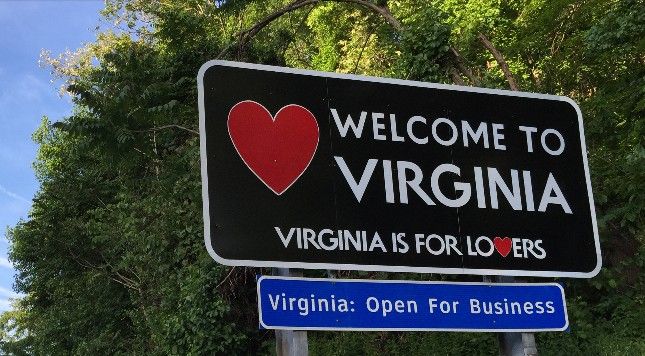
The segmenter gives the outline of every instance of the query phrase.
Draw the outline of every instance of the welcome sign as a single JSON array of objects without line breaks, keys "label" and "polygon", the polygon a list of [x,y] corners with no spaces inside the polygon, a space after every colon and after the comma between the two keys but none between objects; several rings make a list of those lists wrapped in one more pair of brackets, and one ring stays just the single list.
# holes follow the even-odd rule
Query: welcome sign
[{"label": "welcome sign", "polygon": [[201,154],[206,248],[214,259],[222,264],[235,265],[472,274],[591,277],[599,272],[601,260],[580,110],[574,102],[565,97],[309,71],[224,61],[210,61],[203,65],[198,74]]},{"label": "welcome sign", "polygon": [[507,284],[395,281],[325,279],[261,276],[257,282],[259,321],[261,327],[268,329],[307,330],[450,331],[527,332],[550,331],[563,331],[569,326],[563,287],[554,283],[517,283]]}]

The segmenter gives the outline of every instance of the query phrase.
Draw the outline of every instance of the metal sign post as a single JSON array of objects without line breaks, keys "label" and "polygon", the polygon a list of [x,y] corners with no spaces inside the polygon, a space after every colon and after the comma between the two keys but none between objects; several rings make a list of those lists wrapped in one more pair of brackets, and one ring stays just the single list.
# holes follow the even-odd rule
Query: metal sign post
[{"label": "metal sign post", "polygon": [[[538,356],[537,346],[535,340],[535,335],[532,333],[506,332],[498,334],[499,348],[500,356]],[[494,282],[511,283],[516,282],[515,277],[505,276],[483,276],[483,282]]]},{"label": "metal sign post", "polygon": [[[308,346],[307,331],[297,330],[275,330],[276,340],[276,356],[304,356],[308,355]],[[292,277],[302,277],[302,271],[296,270],[291,270],[287,268],[275,268],[273,273],[277,276]]]}]

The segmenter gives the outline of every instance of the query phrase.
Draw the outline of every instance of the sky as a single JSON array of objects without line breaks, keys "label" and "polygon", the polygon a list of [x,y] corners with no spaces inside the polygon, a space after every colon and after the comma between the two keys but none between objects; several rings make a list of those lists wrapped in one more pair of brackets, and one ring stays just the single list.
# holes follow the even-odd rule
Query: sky
[{"label": "sky", "polygon": [[61,82],[53,82],[49,69],[39,64],[40,54],[43,49],[49,50],[55,56],[68,50],[74,50],[95,39],[97,26],[102,25],[99,13],[104,4],[101,0],[56,1],[52,0],[34,1],[14,1],[0,0],[0,311],[10,309],[10,299],[21,296],[12,289],[15,272],[7,258],[8,242],[5,235],[6,228],[14,225],[21,219],[27,219],[32,199],[38,188],[32,165],[35,159],[37,147],[30,138],[45,114],[54,122],[70,114],[72,105],[69,97],[62,97],[59,93]]}]

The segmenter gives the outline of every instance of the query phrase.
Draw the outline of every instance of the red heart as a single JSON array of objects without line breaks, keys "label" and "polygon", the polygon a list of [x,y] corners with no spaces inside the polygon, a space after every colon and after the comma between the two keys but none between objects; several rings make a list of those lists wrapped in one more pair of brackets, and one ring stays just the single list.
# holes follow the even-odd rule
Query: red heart
[{"label": "red heart", "polygon": [[319,137],[319,130],[317,122],[313,114],[304,107],[293,104],[282,107],[273,117],[263,105],[256,102],[247,100],[238,103],[231,108],[228,117],[228,130],[233,144],[241,158],[251,171],[269,188],[277,195],[281,195],[301,176],[309,165],[317,148]]},{"label": "red heart", "polygon": [[494,239],[494,243],[495,247],[499,254],[505,257],[510,253],[511,249],[512,242],[510,238],[506,237],[505,238],[495,237]]}]

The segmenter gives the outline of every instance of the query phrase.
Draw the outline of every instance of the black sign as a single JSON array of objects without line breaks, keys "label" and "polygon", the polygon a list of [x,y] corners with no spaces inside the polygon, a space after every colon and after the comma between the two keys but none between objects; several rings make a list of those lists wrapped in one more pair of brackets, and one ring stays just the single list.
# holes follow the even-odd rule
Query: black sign
[{"label": "black sign", "polygon": [[600,271],[601,260],[580,110],[573,101],[565,97],[337,74],[212,60],[201,67],[198,77],[205,233],[207,250],[221,264],[280,267],[472,274],[591,277]]}]

